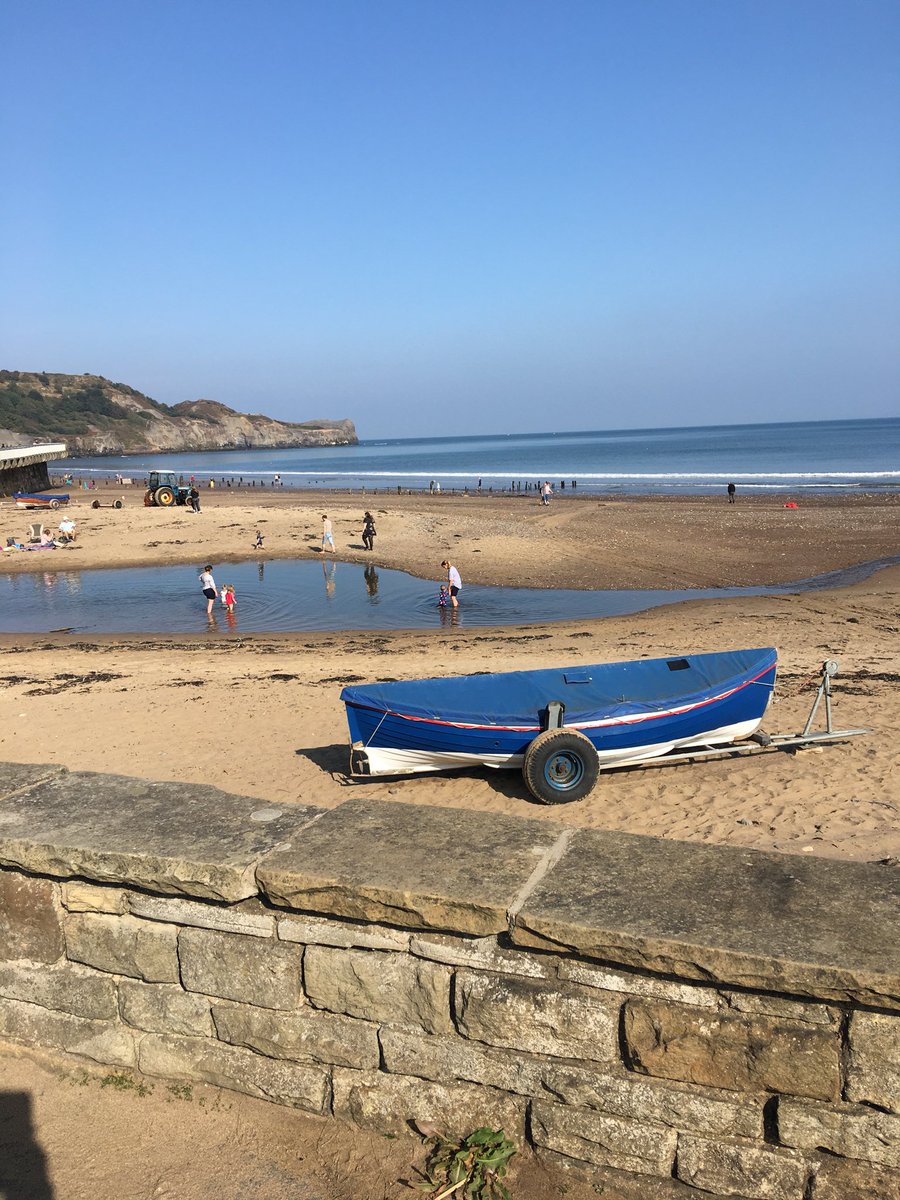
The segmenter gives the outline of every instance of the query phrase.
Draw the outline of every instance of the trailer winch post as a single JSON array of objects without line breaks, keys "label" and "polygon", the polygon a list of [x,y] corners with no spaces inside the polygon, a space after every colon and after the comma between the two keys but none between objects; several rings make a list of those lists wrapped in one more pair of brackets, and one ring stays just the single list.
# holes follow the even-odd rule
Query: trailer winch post
[{"label": "trailer winch post", "polygon": [[826,731],[829,735],[833,732],[831,700],[831,678],[838,673],[838,663],[834,660],[826,660],[822,666],[822,677],[808,718],[801,736],[806,737],[810,732],[820,703],[823,697],[825,701],[826,725]]}]

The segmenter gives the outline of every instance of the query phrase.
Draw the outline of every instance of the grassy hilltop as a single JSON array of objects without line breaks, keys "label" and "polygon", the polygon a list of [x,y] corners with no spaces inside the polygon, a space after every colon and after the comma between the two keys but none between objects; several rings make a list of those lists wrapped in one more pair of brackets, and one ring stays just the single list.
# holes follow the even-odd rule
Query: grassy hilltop
[{"label": "grassy hilltop", "polygon": [[358,440],[351,420],[313,420],[297,423],[281,422],[265,416],[242,414],[212,400],[186,401],[173,406],[160,403],[129,386],[94,375],[71,375],[1,370],[0,375],[0,441],[44,439],[66,441],[70,454],[109,454],[266,447],[273,448],[355,444]]}]

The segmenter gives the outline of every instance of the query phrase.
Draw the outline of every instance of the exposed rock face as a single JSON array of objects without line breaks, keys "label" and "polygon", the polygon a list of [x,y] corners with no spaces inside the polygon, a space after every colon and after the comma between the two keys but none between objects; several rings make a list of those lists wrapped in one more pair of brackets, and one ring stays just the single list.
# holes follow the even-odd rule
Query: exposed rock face
[{"label": "exposed rock face", "polygon": [[6,441],[31,441],[36,438],[66,441],[71,455],[94,455],[253,448],[307,447],[357,444],[356,432],[351,420],[313,420],[297,423],[282,422],[263,415],[239,413],[215,401],[203,399],[170,406],[159,403],[124,384],[114,383],[99,376],[0,371],[0,424],[8,427]]}]

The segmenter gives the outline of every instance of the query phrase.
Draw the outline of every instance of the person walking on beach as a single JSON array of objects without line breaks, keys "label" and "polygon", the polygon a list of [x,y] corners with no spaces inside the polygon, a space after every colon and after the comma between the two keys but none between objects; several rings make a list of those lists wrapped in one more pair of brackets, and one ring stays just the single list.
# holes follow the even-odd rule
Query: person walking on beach
[{"label": "person walking on beach", "polygon": [[376,530],[372,514],[367,510],[364,515],[364,524],[362,532],[362,537],[364,548],[369,551],[373,551],[373,541],[376,534]]},{"label": "person walking on beach", "polygon": [[257,529],[255,542],[253,548],[258,549],[264,548],[264,535]]},{"label": "person walking on beach", "polygon": [[449,585],[451,605],[454,608],[458,607],[458,598],[462,585],[460,574],[457,568],[451,564],[448,560],[444,560],[441,565],[447,572],[447,580]]},{"label": "person walking on beach", "polygon": [[333,553],[335,550],[332,521],[328,518],[327,514],[322,514],[323,525],[322,548],[322,552],[329,550]]},{"label": "person walking on beach", "polygon": [[731,505],[735,503],[735,496],[736,488],[734,482],[731,482],[727,485],[728,501]]},{"label": "person walking on beach", "polygon": [[549,505],[552,493],[552,489],[549,481],[545,481],[541,489],[541,501],[542,505]]},{"label": "person walking on beach", "polygon": [[207,617],[213,617],[213,606],[218,593],[217,587],[212,572],[213,569],[211,565],[207,565],[199,576],[202,592],[207,601]]},{"label": "person walking on beach", "polygon": [[201,511],[200,504],[200,494],[195,485],[192,484],[189,493],[189,497],[191,508],[194,513],[198,513]]}]

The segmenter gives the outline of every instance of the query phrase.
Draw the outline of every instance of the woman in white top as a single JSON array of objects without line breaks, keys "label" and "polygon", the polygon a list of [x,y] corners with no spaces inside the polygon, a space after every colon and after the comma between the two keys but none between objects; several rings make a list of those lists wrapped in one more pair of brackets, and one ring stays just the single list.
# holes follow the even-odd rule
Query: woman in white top
[{"label": "woman in white top", "polygon": [[215,581],[212,572],[212,565],[207,565],[199,577],[203,594],[207,600],[207,615],[211,617],[213,614],[213,605],[218,593]]}]

